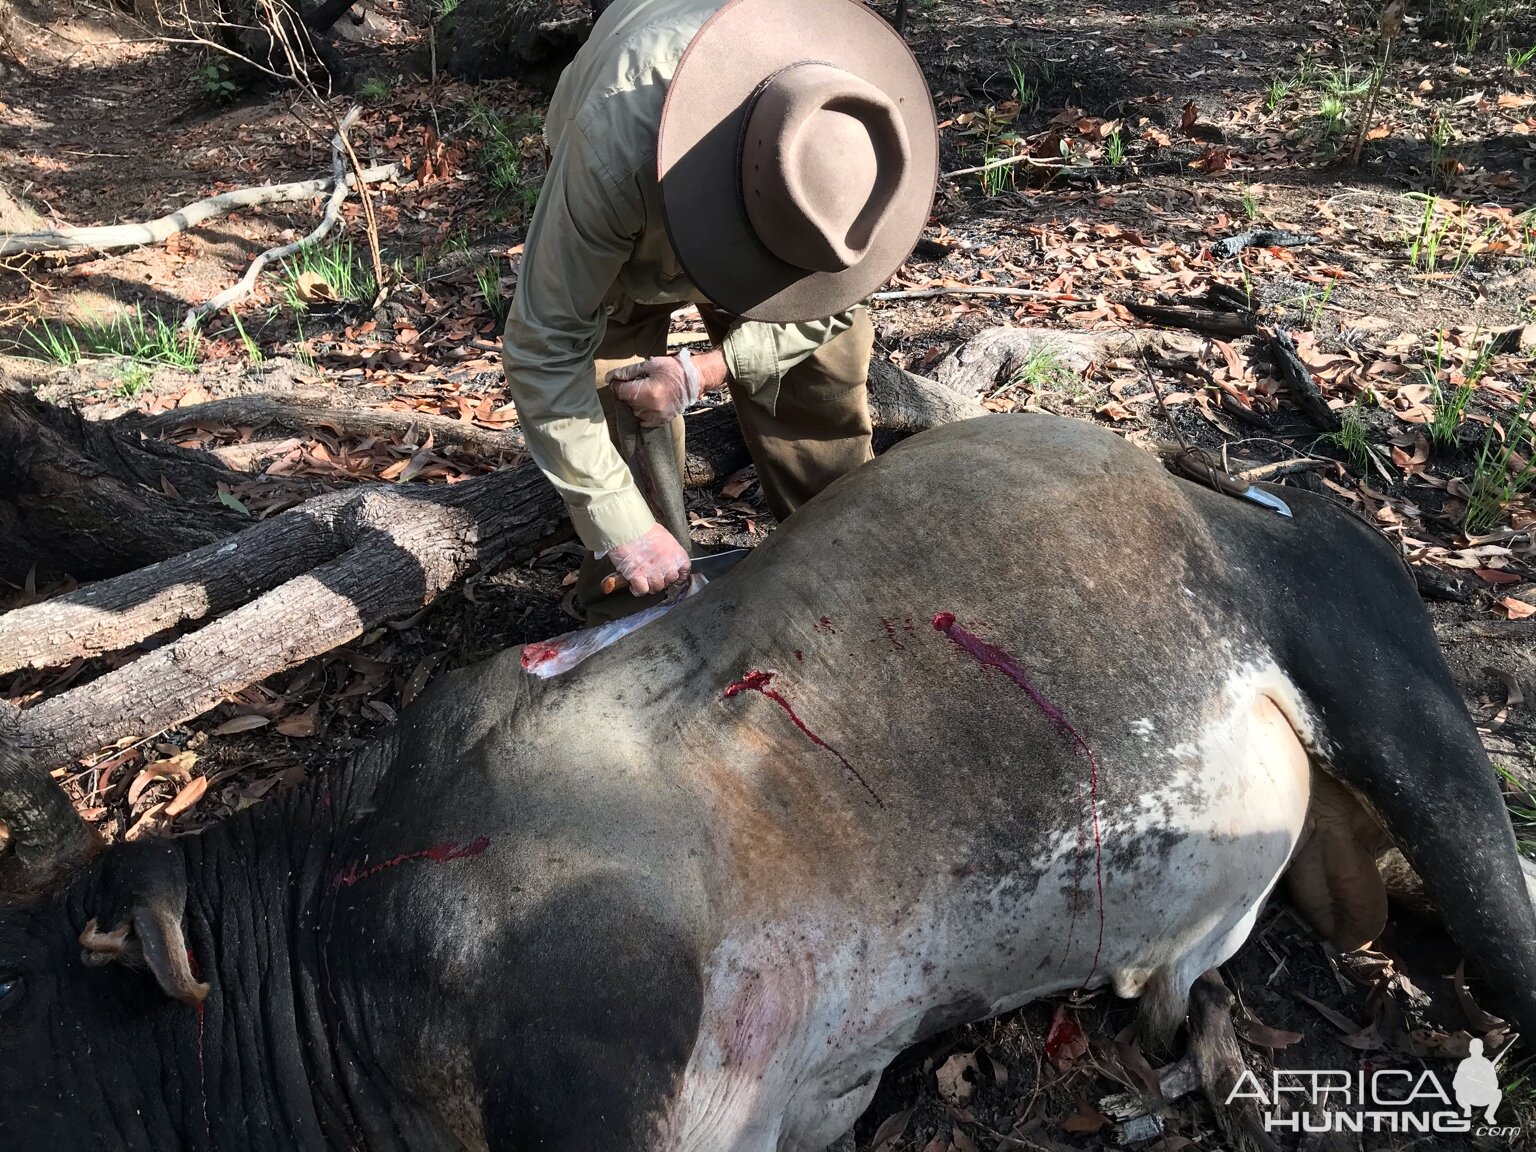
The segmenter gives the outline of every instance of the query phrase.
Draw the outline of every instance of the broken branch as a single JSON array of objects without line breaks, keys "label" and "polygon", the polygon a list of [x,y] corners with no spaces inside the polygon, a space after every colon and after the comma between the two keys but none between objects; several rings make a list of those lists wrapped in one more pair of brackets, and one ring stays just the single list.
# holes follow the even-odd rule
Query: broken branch
[{"label": "broken branch", "polygon": [[346,132],[361,112],[360,108],[354,107],[342,119],[332,140],[332,190],[319,223],[310,233],[297,241],[266,250],[255,258],[240,281],[204,304],[188,310],[182,328],[193,328],[203,316],[225,308],[251,294],[260,273],[270,262],[287,257],[314,243],[326,235],[339,219],[341,206],[350,188],[346,170]]},{"label": "broken branch", "polygon": [[1294,341],[1286,329],[1277,326],[1271,340],[1273,358],[1281,378],[1288,387],[1294,404],[1308,422],[1323,432],[1337,432],[1341,426],[1340,418],[1328,405],[1310,371],[1301,360]]},{"label": "broken branch", "polygon": [[[29,233],[0,234],[0,257],[63,250],[107,251],[162,243],[172,236],[234,211],[256,206],[304,201],[333,190],[333,178],[320,178],[286,184],[241,188],[200,200],[175,212],[148,222],[96,227],[71,228]],[[408,174],[400,163],[392,163],[367,168],[361,177],[367,184],[396,180]],[[354,175],[347,175],[349,185],[358,178]]]}]

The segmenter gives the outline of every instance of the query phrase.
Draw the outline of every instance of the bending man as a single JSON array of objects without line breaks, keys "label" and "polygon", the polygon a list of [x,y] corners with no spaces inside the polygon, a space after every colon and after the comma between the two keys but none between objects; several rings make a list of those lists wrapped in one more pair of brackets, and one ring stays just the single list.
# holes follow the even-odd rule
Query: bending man
[{"label": "bending man", "polygon": [[[503,346],[508,385],[534,458],[564,498],[588,556],[577,588],[590,620],[622,615],[639,602],[601,596],[601,579],[616,567],[636,596],[657,592],[689,574],[687,543],[657,523],[611,439],[615,404],[626,404],[646,427],[670,426],[681,457],[683,411],[707,391],[728,386],[771,511],[781,519],[871,454],[866,380],[874,330],[860,301],[899,268],[918,238],[931,202],[937,155],[934,119],[926,84],[905,45],[880,19],[852,0],[619,0],[607,9],[557,87],[545,127],[552,161],[532,221]],[[715,347],[682,360],[665,354],[670,312],[688,301],[697,304]]]}]

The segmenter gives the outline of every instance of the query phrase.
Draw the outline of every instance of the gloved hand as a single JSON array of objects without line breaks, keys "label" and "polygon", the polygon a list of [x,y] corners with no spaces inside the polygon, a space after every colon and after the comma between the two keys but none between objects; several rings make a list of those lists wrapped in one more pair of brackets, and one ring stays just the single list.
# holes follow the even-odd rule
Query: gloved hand
[{"label": "gloved hand", "polygon": [[686,581],[690,574],[690,556],[665,527],[658,523],[634,540],[610,549],[607,554],[617,570],[627,581],[631,593],[638,596],[660,591],[669,585]]},{"label": "gloved hand", "polygon": [[606,378],[616,397],[634,411],[642,427],[653,428],[666,425],[699,399],[703,389],[700,377],[683,359],[671,356],[658,356],[610,371]]}]

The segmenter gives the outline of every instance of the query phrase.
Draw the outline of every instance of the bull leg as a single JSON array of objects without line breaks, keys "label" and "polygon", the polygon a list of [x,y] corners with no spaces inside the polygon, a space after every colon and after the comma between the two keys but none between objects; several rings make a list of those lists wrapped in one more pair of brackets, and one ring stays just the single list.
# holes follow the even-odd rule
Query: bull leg
[{"label": "bull leg", "polygon": [[597,877],[552,897],[502,945],[516,959],[512,987],[502,987],[482,1005],[494,1019],[484,1028],[479,1052],[487,1145],[494,1152],[535,1148],[550,1152],[657,1152],[669,1148],[678,1087],[694,1044],[701,1011],[702,987],[696,956],[680,933],[652,911],[654,901],[611,878]]}]

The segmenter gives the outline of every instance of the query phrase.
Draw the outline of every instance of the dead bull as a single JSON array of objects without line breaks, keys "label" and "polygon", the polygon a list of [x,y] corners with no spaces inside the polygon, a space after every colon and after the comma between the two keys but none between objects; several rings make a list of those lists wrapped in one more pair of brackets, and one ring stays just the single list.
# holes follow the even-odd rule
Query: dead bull
[{"label": "dead bull", "polygon": [[[1496,782],[1402,566],[1368,528],[1319,499],[1291,492],[1293,521],[1169,477],[1152,458],[1091,426],[1047,417],[1001,416],[949,426],[915,438],[828,490],[725,580],[561,679],[534,681],[512,653],[443,679],[372,752],[329,780],[193,838],[113,849],[0,916],[0,1144],[37,1149],[492,1149],[764,1151],[823,1148],[852,1125],[896,1051],[931,1032],[1064,990],[1105,985],[1142,1000],[1147,1028],[1165,1035],[1181,1016],[1192,980],[1237,950],[1288,862],[1304,908],[1347,945],[1375,932],[1382,913],[1362,828],[1378,818],[1417,867],[1459,941],[1528,1031],[1536,1028],[1536,927]],[[40,883],[75,841],[54,795],[0,771],[0,797],[25,855],[9,862],[13,882]],[[140,953],[176,1003],[121,966],[82,966],[79,935],[91,917],[90,956]]]}]

